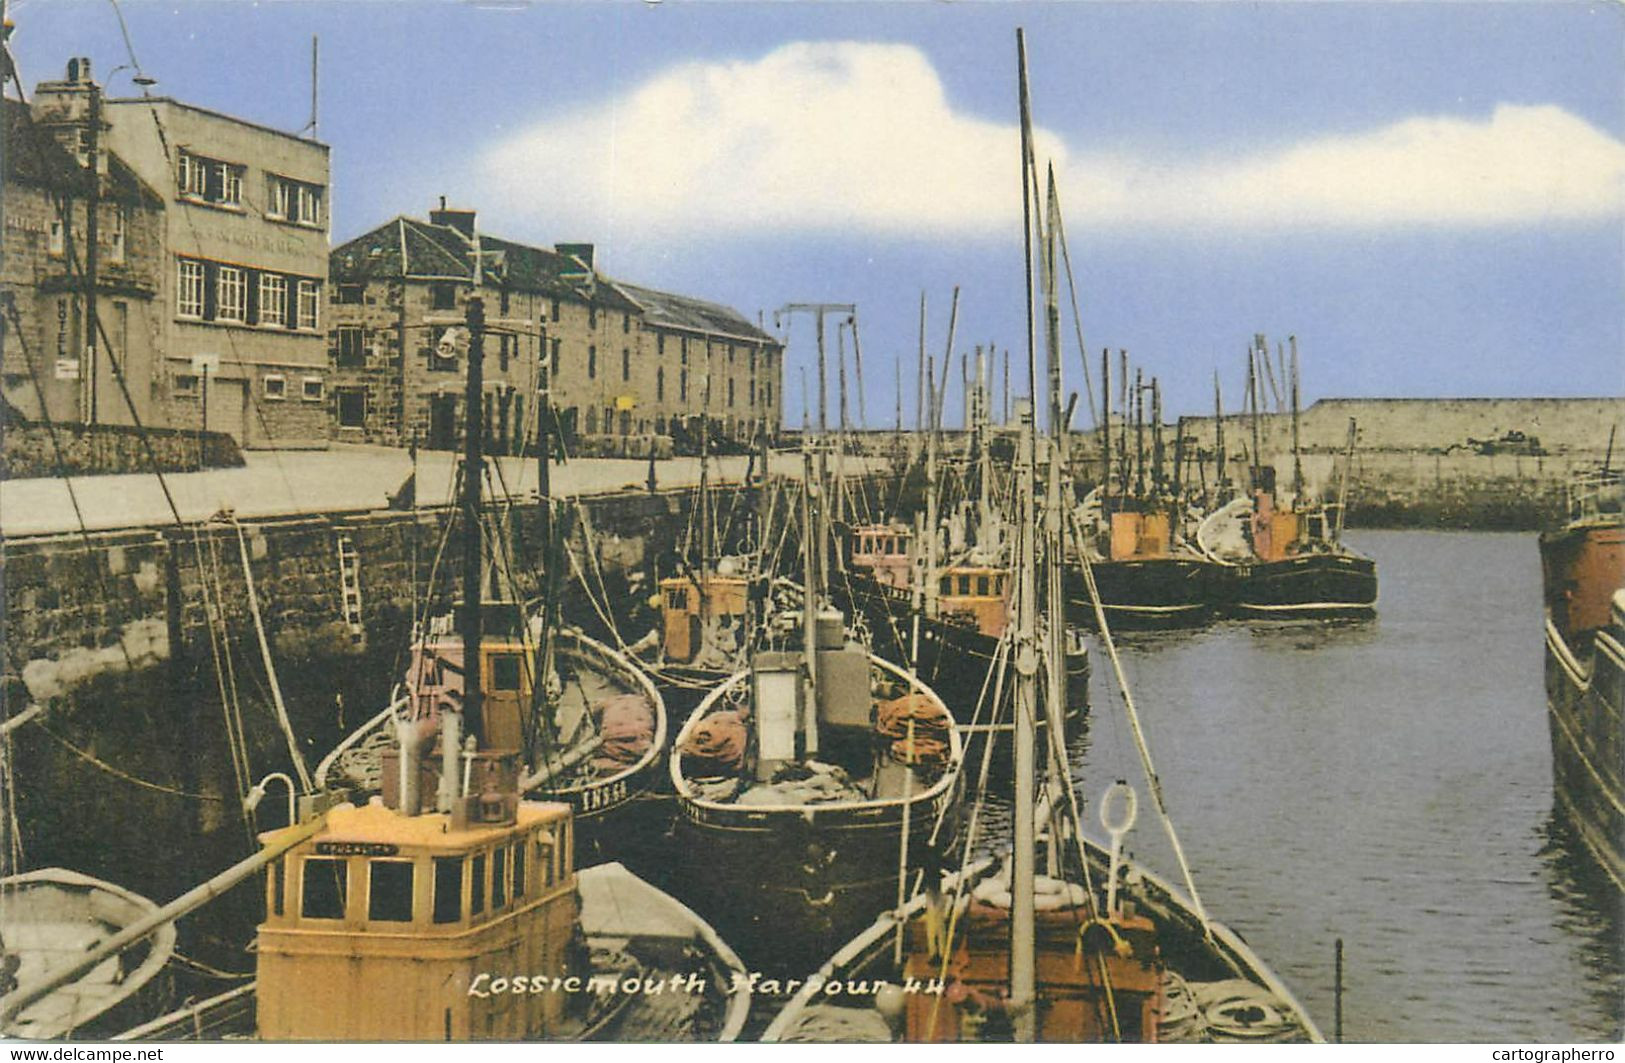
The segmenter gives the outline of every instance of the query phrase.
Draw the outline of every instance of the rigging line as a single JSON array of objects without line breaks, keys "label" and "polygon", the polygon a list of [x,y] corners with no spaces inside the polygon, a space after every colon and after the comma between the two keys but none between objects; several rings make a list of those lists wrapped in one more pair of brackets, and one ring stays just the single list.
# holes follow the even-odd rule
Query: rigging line
[{"label": "rigging line", "polygon": [[37,729],[81,759],[122,780],[140,787],[174,796],[208,802],[226,802],[226,798],[220,795],[195,793],[149,781],[126,772],[100,759],[75,745],[52,730],[45,723],[40,722]]},{"label": "rigging line", "polygon": [[277,718],[287,741],[290,757],[304,792],[312,792],[311,779],[292,727],[281,692],[265,631],[256,592],[246,538],[242,525],[234,516],[226,519],[236,529],[243,569],[247,599],[253,618],[263,661]]},{"label": "rigging line", "polygon": [[[241,695],[235,669],[234,653],[229,626],[226,622],[223,593],[224,581],[221,573],[217,537],[210,533],[207,542],[217,601],[215,616],[219,618],[221,644],[224,648],[224,671],[230,698],[230,706],[235,725],[237,747],[233,751],[242,761],[242,777],[239,794],[245,799],[249,790],[248,782],[252,777],[252,763],[246,739],[246,727],[243,720]],[[248,832],[250,844],[255,843],[252,814],[247,808],[240,808],[245,828]],[[203,575],[200,567],[200,583]]]},{"label": "rigging line", "polygon": [[[1085,346],[1074,278],[1063,220],[1058,209],[1056,215],[1056,229],[1060,244],[1067,281],[1075,330],[1091,417],[1096,429],[1100,429],[1100,419],[1095,399],[1087,347]],[[1057,190],[1056,197],[1058,206],[1060,196]]]},{"label": "rigging line", "polygon": [[1083,571],[1102,640],[1108,652],[1121,691],[1124,709],[1139,753],[1147,784],[1177,860],[1193,905],[1202,924],[1205,937],[1211,942],[1212,936],[1210,921],[1199,895],[1180,841],[1167,810],[1160,781],[1156,773],[1115,643],[1108,627],[1091,566],[1086,558],[1080,558]]},{"label": "rigging line", "polygon": [[[42,385],[13,301],[8,300],[6,306],[21,347],[23,356],[51,442],[59,477],[67,490],[87,558],[94,558],[94,549],[83,511],[67,470],[66,458],[55,421],[50,415]],[[104,600],[110,602],[118,600],[112,593],[102,566],[94,563],[93,566]],[[127,670],[134,672],[136,666],[122,637],[118,642]]]},{"label": "rigging line", "polygon": [[[215,621],[216,605],[209,591],[210,585],[203,559],[201,528],[193,526],[194,554],[199,575],[199,584],[204,600],[205,619],[211,646],[211,660],[221,701],[222,713],[229,753],[236,783],[236,793],[240,796],[245,795],[248,789],[246,765],[239,758],[239,744],[233,721],[233,698],[228,689],[222,661],[222,651],[218,640]],[[248,825],[248,812],[243,808],[244,823]],[[225,652],[225,659],[229,661],[229,645]]]}]

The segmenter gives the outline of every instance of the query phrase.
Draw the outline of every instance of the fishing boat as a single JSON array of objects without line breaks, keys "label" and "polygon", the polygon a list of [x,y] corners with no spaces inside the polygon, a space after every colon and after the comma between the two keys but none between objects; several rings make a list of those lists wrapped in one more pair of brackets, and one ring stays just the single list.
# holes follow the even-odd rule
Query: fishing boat
[{"label": "fishing boat", "polygon": [[[1183,430],[1176,441],[1171,477],[1165,466],[1160,386],[1155,379],[1144,385],[1139,369],[1131,391],[1124,390],[1123,433],[1117,465],[1113,460],[1109,352],[1102,352],[1101,365],[1105,408],[1099,432],[1102,464],[1101,481],[1084,499],[1072,519],[1076,525],[1076,550],[1087,558],[1106,614],[1115,627],[1168,628],[1199,626],[1212,618],[1222,597],[1223,570],[1196,547],[1189,536],[1194,527],[1183,474],[1186,463]],[[1063,576],[1070,613],[1083,623],[1092,624],[1094,613],[1079,565],[1069,565]],[[1152,447],[1148,461],[1145,444],[1145,395],[1149,390],[1152,400]],[[1126,441],[1131,421],[1136,445],[1131,453]]]},{"label": "fishing boat", "polygon": [[[9,994],[72,961],[158,909],[153,902],[118,885],[67,869],[47,868],[0,878],[0,1006]],[[175,927],[165,926],[129,950],[108,958],[13,1016],[0,1027],[7,1037],[35,1040],[98,1036],[119,1028],[151,1003],[159,987],[159,977],[175,951]]]},{"label": "fishing boat", "polygon": [[809,592],[800,615],[774,618],[745,668],[708,694],[677,736],[668,765],[680,812],[675,826],[678,892],[716,921],[725,937],[757,948],[745,958],[758,970],[790,970],[819,953],[832,936],[853,932],[894,892],[900,856],[911,848],[947,847],[955,834],[962,746],[957,727],[941,699],[921,680],[848,638],[842,616],[820,591],[826,532],[813,498],[819,496],[809,454],[803,514],[803,554]]},{"label": "fishing boat", "polygon": [[[956,870],[919,867],[912,899],[899,900],[819,967],[803,973],[795,993],[763,1034],[767,1041],[1270,1041],[1319,1039],[1304,1010],[1239,938],[1207,917],[1194,887],[1157,784],[1150,791],[1187,881],[1183,894],[1126,858],[1123,843],[1137,812],[1133,789],[1119,781],[1100,804],[1102,821],[1112,838],[1108,848],[1084,839],[1078,798],[1055,719],[1062,710],[1057,670],[1042,663],[1055,657],[1065,619],[1059,580],[1061,431],[1052,434],[1043,513],[1039,513],[1038,450],[1031,401],[1020,403],[1016,480],[1019,511],[1014,620],[1008,636],[1016,652],[1010,852],[994,859],[976,855],[988,775],[967,818],[965,848]],[[1084,577],[1148,781],[1156,777],[1087,559]],[[1024,39],[1018,29],[1024,197],[1032,162]],[[1034,379],[1031,254],[1028,249],[1029,381]],[[1040,742],[1037,720],[1051,720],[1047,741]],[[1037,532],[1041,524],[1048,544],[1041,552]],[[1052,404],[1059,388],[1051,373]]]},{"label": "fishing boat", "polygon": [[1357,429],[1351,418],[1337,501],[1330,501],[1310,488],[1303,473],[1298,438],[1298,387],[1296,339],[1292,337],[1292,373],[1293,474],[1289,490],[1279,489],[1276,469],[1260,458],[1258,375],[1253,368],[1257,357],[1267,357],[1267,349],[1250,348],[1248,381],[1253,437],[1250,493],[1227,502],[1203,520],[1197,534],[1198,546],[1210,560],[1231,570],[1229,606],[1241,615],[1258,618],[1360,618],[1374,614],[1378,591],[1376,562],[1342,542],[1347,486]]},{"label": "fishing boat", "polygon": [[1625,477],[1606,460],[1601,467],[1578,476],[1570,486],[1567,522],[1540,537],[1545,609],[1545,680],[1556,802],[1567,822],[1614,883],[1625,890],[1625,737],[1621,722],[1625,712],[1625,511]]}]

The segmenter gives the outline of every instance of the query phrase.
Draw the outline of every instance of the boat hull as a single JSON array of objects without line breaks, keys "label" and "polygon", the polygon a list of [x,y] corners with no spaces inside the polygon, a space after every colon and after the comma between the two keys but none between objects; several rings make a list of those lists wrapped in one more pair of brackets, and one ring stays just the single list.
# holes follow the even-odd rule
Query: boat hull
[{"label": "boat hull", "polygon": [[[828,953],[830,942],[846,939],[873,921],[875,911],[896,905],[906,806],[910,861],[926,850],[947,851],[956,838],[960,782],[934,795],[923,795],[905,804],[771,810],[704,807],[683,800],[674,832],[677,891],[740,951],[749,969],[780,978],[807,970]],[[931,836],[940,815],[944,825],[934,842]]]},{"label": "boat hull", "polygon": [[1234,612],[1247,617],[1288,619],[1308,617],[1365,617],[1374,614],[1377,600],[1377,578],[1374,560],[1349,552],[1309,554],[1271,562],[1256,562],[1239,567],[1234,594]]},{"label": "boat hull", "polygon": [[1548,605],[1545,628],[1544,673],[1553,764],[1554,800],[1564,819],[1616,886],[1625,890],[1625,690],[1625,589],[1625,531],[1617,527],[1573,528],[1541,537],[1541,547]]},{"label": "boat hull", "polygon": [[[1107,623],[1114,629],[1157,629],[1191,627],[1205,624],[1222,611],[1229,588],[1229,572],[1213,562],[1201,558],[1171,557],[1113,561],[1094,561],[1090,565]],[[1063,580],[1069,620],[1093,627],[1098,626],[1095,611],[1081,566],[1068,566]]]}]

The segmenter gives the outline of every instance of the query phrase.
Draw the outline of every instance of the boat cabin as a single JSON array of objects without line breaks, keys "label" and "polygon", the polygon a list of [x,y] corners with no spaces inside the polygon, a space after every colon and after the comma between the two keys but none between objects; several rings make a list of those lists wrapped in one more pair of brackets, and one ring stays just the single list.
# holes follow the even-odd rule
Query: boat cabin
[{"label": "boat cabin", "polygon": [[[1163,1000],[1161,962],[1152,921],[1130,912],[1098,920],[1086,902],[1075,906],[1042,907],[1036,912],[1037,994],[1036,1040],[1043,1042],[1155,1042]],[[909,1043],[1008,1040],[1011,1021],[1007,1010],[1010,969],[1010,912],[1007,892],[993,903],[975,896],[956,922],[930,915],[909,923],[904,975],[922,985],[946,975],[944,993],[912,993],[907,996],[904,1040]],[[954,933],[944,967],[942,935],[951,924]],[[1040,877],[1039,885],[1069,886]]]},{"label": "boat cabin", "polygon": [[[572,994],[564,992],[481,993],[477,978],[563,975],[586,968],[572,952],[579,905],[572,859],[572,820],[568,805],[526,803],[494,822],[461,822],[471,817],[434,813],[407,817],[376,798],[366,807],[347,805],[329,811],[323,829],[268,866],[265,918],[256,945],[258,1034],[268,1041],[433,1041],[534,1038],[560,1034]],[[293,827],[260,836],[268,845]]]},{"label": "boat cabin", "polygon": [[660,604],[662,616],[662,649],[666,660],[682,664],[692,663],[709,644],[731,656],[744,645],[749,605],[749,580],[741,576],[712,573],[696,578],[685,576],[670,577],[660,581]]},{"label": "boat cabin", "polygon": [[1157,559],[1170,557],[1172,544],[1172,523],[1169,512],[1165,509],[1142,511],[1131,509],[1120,509],[1110,513],[1107,559],[1114,561]]},{"label": "boat cabin", "polygon": [[[483,746],[496,749],[518,749],[523,747],[522,720],[529,709],[533,685],[535,640],[528,635],[521,602],[485,602],[482,609],[481,667],[482,719],[478,721]],[[457,612],[433,621],[427,633],[414,644],[406,678],[406,690],[412,701],[410,713],[419,737],[426,738],[437,732],[441,710],[461,711],[466,667],[462,637],[453,630]]]},{"label": "boat cabin", "polygon": [[981,634],[996,638],[1002,636],[1009,621],[1010,596],[1013,590],[1011,574],[1007,568],[990,566],[960,565],[946,568],[938,579],[938,602],[940,615],[960,615],[970,617]]},{"label": "boat cabin", "polygon": [[859,526],[852,530],[849,561],[852,567],[868,571],[876,580],[890,587],[905,590],[912,585],[911,530],[898,525],[878,524]]}]

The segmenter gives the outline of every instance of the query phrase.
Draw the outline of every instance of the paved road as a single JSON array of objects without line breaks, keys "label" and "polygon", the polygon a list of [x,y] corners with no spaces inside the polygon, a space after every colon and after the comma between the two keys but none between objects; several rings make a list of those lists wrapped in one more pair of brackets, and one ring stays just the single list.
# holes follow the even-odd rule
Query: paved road
[{"label": "paved road", "polygon": [[[243,468],[167,474],[163,478],[183,522],[198,521],[229,508],[241,519],[323,513],[382,509],[413,472],[412,458],[404,449],[336,444],[326,451],[250,451]],[[0,535],[11,537],[77,532],[80,526],[73,509],[76,498],[86,529],[103,530],[167,525],[175,520],[157,475],[135,475],[0,481]],[[646,488],[649,464],[645,459],[575,459],[553,471],[554,495],[573,496]],[[417,504],[441,505],[449,500],[456,455],[449,452],[419,452],[417,472]],[[489,459],[499,467],[509,495],[534,497],[538,474],[533,459]],[[656,461],[657,484],[661,489],[698,484],[700,463],[695,457]],[[713,458],[712,475],[717,483],[736,482],[745,474],[748,458]],[[779,454],[772,459],[774,474],[800,478],[801,460],[798,454]],[[858,471],[859,459],[847,458],[848,472]]]}]

